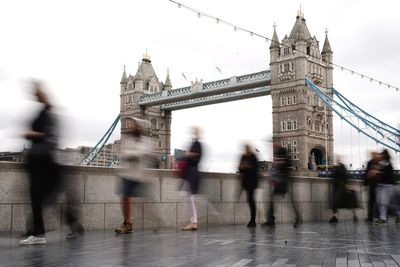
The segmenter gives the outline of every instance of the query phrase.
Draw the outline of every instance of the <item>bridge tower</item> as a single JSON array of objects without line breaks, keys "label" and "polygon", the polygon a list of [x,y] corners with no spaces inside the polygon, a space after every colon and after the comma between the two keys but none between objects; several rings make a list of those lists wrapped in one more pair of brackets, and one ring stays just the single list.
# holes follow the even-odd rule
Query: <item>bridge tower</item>
[{"label": "bridge tower", "polygon": [[287,148],[291,159],[293,169],[300,171],[314,169],[318,165],[327,163],[332,165],[334,156],[333,145],[332,111],[315,95],[307,87],[304,80],[306,76],[319,86],[323,88],[330,94],[333,83],[332,52],[326,31],[325,41],[321,53],[319,47],[319,42],[314,35],[313,38],[308,29],[303,13],[299,11],[294,25],[289,36],[285,35],[281,43],[279,42],[275,24],[270,50],[271,91],[273,114],[273,141]]},{"label": "bridge tower", "polygon": [[157,157],[156,167],[163,168],[170,168],[170,146],[171,124],[171,111],[161,110],[160,106],[144,107],[139,106],[140,97],[146,94],[150,94],[161,93],[172,88],[171,80],[168,72],[165,83],[160,82],[151,63],[150,56],[146,53],[139,65],[136,74],[127,76],[125,68],[120,83],[120,105],[121,127],[121,144],[123,144],[126,132],[129,122],[126,118],[127,116],[131,116],[148,121],[150,125],[149,137],[150,137],[154,146],[154,151]]}]

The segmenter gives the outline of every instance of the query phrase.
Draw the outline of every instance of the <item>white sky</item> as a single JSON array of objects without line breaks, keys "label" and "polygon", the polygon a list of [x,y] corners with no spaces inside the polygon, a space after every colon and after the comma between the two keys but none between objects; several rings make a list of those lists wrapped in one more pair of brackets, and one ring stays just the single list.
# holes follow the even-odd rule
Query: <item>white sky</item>
[{"label": "white sky", "polygon": [[[32,77],[44,79],[64,119],[62,147],[75,147],[79,145],[95,145],[119,112],[119,83],[124,63],[131,74],[136,72],[138,62],[147,48],[159,79],[164,81],[168,67],[174,88],[188,85],[197,78],[207,81],[269,69],[269,43],[205,18],[199,18],[194,14],[166,0],[123,0],[106,1],[94,0],[44,1],[15,0],[0,2],[0,151],[20,151],[24,142],[16,135],[32,117],[32,104],[27,99],[26,79]],[[310,32],[323,44],[325,28],[328,28],[335,63],[358,71],[399,87],[400,31],[399,1],[345,0],[326,1],[316,0],[284,0],[276,1],[254,0],[239,1],[225,0],[181,0],[182,3],[272,38],[272,25],[276,21],[278,37],[282,39],[292,28],[301,3]],[[207,151],[203,169],[217,171],[235,171],[242,140],[251,140],[261,152],[260,158],[269,160],[271,152],[264,140],[272,134],[271,100],[268,96],[252,99],[173,112],[172,137],[172,148],[184,148],[188,126],[195,124],[203,128]],[[334,85],[340,92],[363,108],[390,124],[397,125],[400,121],[400,93],[335,69],[334,76]],[[336,119],[334,123],[337,153],[345,155],[345,161],[352,162],[355,169],[366,159],[367,149],[376,148],[375,144],[366,141]],[[187,76],[187,81],[181,76],[182,71]],[[118,130],[112,139],[118,139]],[[215,65],[221,69],[222,73],[217,72]]]}]

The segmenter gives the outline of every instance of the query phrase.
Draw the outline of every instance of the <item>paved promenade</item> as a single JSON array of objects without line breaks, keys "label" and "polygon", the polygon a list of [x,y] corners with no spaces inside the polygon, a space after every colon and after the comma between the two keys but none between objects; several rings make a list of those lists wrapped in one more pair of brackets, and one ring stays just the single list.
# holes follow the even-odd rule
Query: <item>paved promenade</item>
[{"label": "paved promenade", "polygon": [[392,222],[387,226],[375,226],[362,223],[342,222],[335,226],[323,223],[307,224],[300,225],[297,229],[293,229],[290,224],[277,225],[275,229],[264,228],[248,229],[244,226],[222,226],[200,229],[196,232],[184,232],[174,229],[165,229],[157,231],[150,230],[140,231],[127,235],[116,236],[110,231],[88,231],[84,237],[70,241],[65,241],[65,232],[51,232],[47,234],[47,245],[23,246],[18,245],[18,237],[2,233],[0,239],[0,266],[232,266],[236,267],[244,266],[400,266],[400,227]]}]

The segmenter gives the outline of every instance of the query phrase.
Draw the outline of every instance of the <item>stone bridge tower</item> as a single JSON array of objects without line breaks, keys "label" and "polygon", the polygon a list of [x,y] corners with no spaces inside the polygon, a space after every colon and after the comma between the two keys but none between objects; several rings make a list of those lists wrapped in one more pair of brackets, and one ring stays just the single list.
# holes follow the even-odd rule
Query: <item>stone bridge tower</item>
[{"label": "stone bridge tower", "polygon": [[273,117],[273,141],[287,148],[292,164],[293,169],[301,171],[309,169],[315,169],[317,165],[333,164],[333,144],[332,111],[304,84],[306,76],[319,86],[323,88],[330,94],[333,83],[332,52],[327,35],[321,53],[319,49],[319,42],[315,36],[311,37],[303,14],[300,10],[289,36],[286,35],[280,43],[274,26],[273,38],[270,47],[270,59]]},{"label": "stone bridge tower", "polygon": [[139,106],[140,97],[146,94],[156,93],[171,89],[172,86],[168,72],[165,83],[159,81],[154,70],[149,56],[147,51],[139,65],[136,74],[127,76],[125,68],[120,83],[120,104],[121,126],[121,143],[122,145],[129,122],[126,117],[131,116],[145,120],[149,123],[150,128],[149,135],[154,146],[154,151],[157,158],[155,161],[154,167],[163,168],[170,168],[170,146],[171,124],[171,112],[169,111],[161,110],[160,106],[148,107],[143,107]]}]

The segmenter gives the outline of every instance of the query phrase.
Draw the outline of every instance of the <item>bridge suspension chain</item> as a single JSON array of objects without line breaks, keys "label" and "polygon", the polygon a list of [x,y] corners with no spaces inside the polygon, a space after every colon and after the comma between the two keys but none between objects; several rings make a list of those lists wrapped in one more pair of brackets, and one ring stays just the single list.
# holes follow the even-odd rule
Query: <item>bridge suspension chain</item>
[{"label": "bridge suspension chain", "polygon": [[107,142],[112,134],[120,119],[120,115],[118,113],[118,115],[112,124],[107,131],[103,136],[98,142],[95,146],[95,147],[91,149],[89,153],[79,164],[79,165],[83,166],[88,165],[96,158],[98,153],[102,150],[104,146]]},{"label": "bridge suspension chain", "polygon": [[[331,96],[326,93],[306,77],[305,81],[308,87],[333,111],[343,120],[345,121],[360,133],[362,133],[369,138],[382,145],[396,152],[396,153],[400,152],[400,131],[371,115],[360,108],[347,99],[336,90],[332,89],[332,94],[338,97],[338,102]],[[357,123],[360,122],[361,126]]]}]

